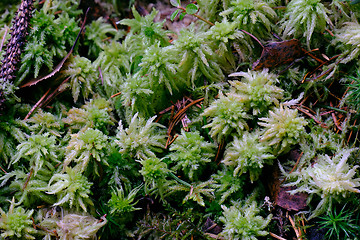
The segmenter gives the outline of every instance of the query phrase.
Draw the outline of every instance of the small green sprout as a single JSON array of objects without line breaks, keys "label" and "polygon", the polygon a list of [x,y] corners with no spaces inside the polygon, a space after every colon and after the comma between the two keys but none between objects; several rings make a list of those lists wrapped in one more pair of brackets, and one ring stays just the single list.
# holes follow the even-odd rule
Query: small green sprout
[{"label": "small green sprout", "polygon": [[119,215],[129,213],[141,209],[139,208],[135,208],[134,206],[138,202],[134,201],[136,195],[141,188],[142,186],[141,184],[139,187],[135,188],[129,192],[127,196],[126,197],[122,187],[112,190],[110,201],[109,199],[108,204],[111,210],[110,211],[111,214],[115,214]]},{"label": "small green sprout", "polygon": [[360,231],[360,226],[356,224],[357,219],[353,216],[354,212],[349,209],[345,210],[346,206],[345,204],[339,213],[337,213],[337,209],[330,210],[324,215],[319,217],[320,221],[317,221],[321,227],[320,229],[326,229],[327,231],[325,237],[328,239],[356,239]]},{"label": "small green sprout", "polygon": [[230,0],[229,7],[220,13],[220,16],[230,16],[231,21],[235,22],[239,29],[245,30],[259,37],[265,37],[271,30],[272,25],[275,21],[277,17],[276,12],[268,5],[267,1],[257,0]]},{"label": "small green sprout", "polygon": [[283,96],[283,90],[274,85],[279,82],[276,74],[269,73],[268,69],[264,69],[261,71],[256,71],[238,72],[230,74],[231,77],[237,76],[238,77],[242,77],[241,81],[236,80],[230,82],[234,96],[240,99],[244,102],[247,109],[251,109],[253,115],[260,115],[264,112],[268,110],[270,106],[279,106],[279,101]]},{"label": "small green sprout", "polygon": [[168,169],[167,164],[160,159],[158,158],[146,158],[146,159],[139,161],[142,166],[141,170],[139,172],[143,177],[145,184],[145,191],[146,193],[155,192],[155,194],[159,194],[162,200],[164,200],[164,194],[168,192],[169,190],[167,185],[170,183],[166,180],[166,178],[171,171]]},{"label": "small green sprout", "polygon": [[201,206],[205,207],[205,204],[203,196],[205,196],[210,199],[214,199],[214,193],[215,189],[211,186],[216,182],[212,180],[210,180],[203,182],[198,182],[190,184],[183,181],[179,179],[175,176],[172,173],[171,176],[176,179],[179,184],[175,184],[170,186],[170,190],[172,194],[175,191],[184,191],[189,193],[184,197],[183,202],[184,203],[188,201],[188,200],[192,200],[196,202]]},{"label": "small green sprout", "polygon": [[181,0],[170,0],[170,4],[178,9],[171,14],[170,18],[173,22],[178,15],[179,17],[179,19],[182,20],[186,14],[192,15],[205,22],[212,26],[214,25],[214,24],[197,14],[199,10],[199,8],[196,4],[192,3],[189,4],[184,7],[181,6]]},{"label": "small green sprout", "polygon": [[217,172],[217,173],[212,175],[212,179],[213,178],[215,182],[212,186],[215,190],[215,197],[220,198],[219,203],[219,204],[223,204],[225,201],[234,197],[233,199],[242,199],[244,198],[244,194],[243,189],[244,188],[246,183],[247,183],[247,177],[243,175],[244,176],[234,176],[233,172],[231,168],[226,167],[222,170]]},{"label": "small green sprout", "polygon": [[[88,128],[86,131],[71,135],[71,139],[68,146],[66,148],[66,155],[64,163],[64,170],[73,160],[77,164],[74,168],[80,172],[84,172],[87,168],[90,161],[94,160],[105,165],[108,165],[106,158],[106,154],[108,147],[108,137],[100,131],[96,129]],[[99,175],[98,170],[97,164],[93,164],[93,170],[96,175]]]},{"label": "small green sprout", "polygon": [[59,163],[58,158],[58,146],[56,146],[56,140],[55,136],[49,136],[49,133],[45,133],[43,134],[36,134],[29,137],[28,140],[23,142],[17,146],[17,153],[13,157],[11,164],[13,165],[21,159],[25,159],[29,161],[29,165],[34,171],[34,175],[36,175],[39,169],[43,168],[43,165],[50,169],[54,169],[52,163]]}]

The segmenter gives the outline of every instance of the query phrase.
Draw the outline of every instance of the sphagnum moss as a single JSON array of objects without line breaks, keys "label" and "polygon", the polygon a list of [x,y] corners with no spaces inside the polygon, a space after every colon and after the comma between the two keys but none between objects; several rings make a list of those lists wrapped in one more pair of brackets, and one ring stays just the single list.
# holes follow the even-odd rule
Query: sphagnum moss
[{"label": "sphagnum moss", "polygon": [[[274,158],[282,162],[287,183],[298,187],[292,190],[310,193],[308,217],[321,216],[330,206],[345,204],[352,210],[358,199],[357,149],[351,156],[347,149],[358,148],[356,104],[349,104],[340,96],[345,96],[346,86],[340,80],[344,74],[355,76],[358,51],[356,44],[357,24],[355,20],[360,14],[358,6],[347,1],[293,0],[280,10],[281,1],[198,0],[198,5],[178,0],[171,0],[172,6],[182,6],[210,22],[193,21],[189,26],[171,33],[174,24],[160,20],[157,9],[144,17],[132,7],[133,19],[125,19],[128,1],[99,1],[95,12],[104,17],[86,23],[87,27],[73,50],[73,54],[54,77],[18,91],[19,86],[51,71],[69,51],[79,31],[79,24],[84,21],[81,14],[84,4],[77,0],[66,1],[52,0],[34,4],[35,8],[27,40],[19,43],[23,48],[16,80],[0,79],[1,102],[6,112],[0,112],[0,176],[2,183],[0,191],[1,206],[0,233],[2,237],[13,238],[73,239],[98,237],[102,239],[137,238],[146,237],[180,239],[201,239],[213,236],[236,239],[254,239],[272,232],[280,234],[260,207],[260,199],[264,199],[262,166],[272,164]],[[283,36],[285,40],[295,38],[310,50],[315,47],[320,49],[311,53],[319,60],[307,58],[296,60],[289,69],[249,71],[249,66],[258,59],[261,49],[242,29],[258,37],[262,45],[275,40],[272,33]],[[49,89],[55,90],[67,77],[71,77],[59,90],[71,89],[56,97],[26,121],[22,120],[33,106]],[[5,35],[15,11],[13,7],[6,8],[9,1],[0,1],[0,26],[1,40],[11,38]],[[220,235],[205,227],[205,215],[212,222],[224,225]],[[293,173],[288,174],[296,162],[288,159],[289,151],[304,151]],[[16,213],[25,221],[18,221],[18,225],[9,226],[8,215]],[[203,97],[204,101],[187,108],[184,103]],[[302,102],[293,99],[306,89]],[[117,17],[109,12],[113,7],[117,7]],[[163,129],[175,122],[171,132]],[[118,18],[120,24],[115,27],[113,17]],[[167,137],[176,140],[165,145]],[[356,82],[349,91],[356,93]],[[290,236],[292,231],[281,229]],[[360,213],[355,209],[354,217]],[[33,222],[28,219],[36,215]],[[325,110],[326,105],[334,106]],[[279,49],[283,54],[287,49]],[[3,47],[1,55],[6,54]]]}]

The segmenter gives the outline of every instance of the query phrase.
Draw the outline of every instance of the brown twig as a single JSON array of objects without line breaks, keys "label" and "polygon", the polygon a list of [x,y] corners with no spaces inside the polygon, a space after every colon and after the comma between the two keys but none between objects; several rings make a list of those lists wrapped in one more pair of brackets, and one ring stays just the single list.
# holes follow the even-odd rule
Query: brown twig
[{"label": "brown twig", "polygon": [[[174,127],[180,122],[184,115],[187,110],[192,106],[204,100],[204,98],[200,98],[192,102],[187,105],[186,105],[175,114],[174,117],[171,117],[167,133],[168,137],[169,135],[168,142],[169,142],[172,140],[171,133]],[[173,116],[173,111],[174,109],[172,105],[172,107],[172,114]]]},{"label": "brown twig", "polygon": [[[287,174],[291,174],[296,168],[299,163],[301,158],[303,154],[303,152],[301,152],[301,153],[297,159],[297,160],[294,166],[290,172]],[[286,181],[286,176],[280,183],[280,185]]]},{"label": "brown twig", "polygon": [[311,114],[316,114],[316,112],[310,108],[304,105],[300,105],[303,109],[307,111],[313,113]]},{"label": "brown twig", "polygon": [[22,191],[23,189],[24,191],[27,186],[29,182],[33,172],[33,168],[31,168],[30,172],[26,181],[24,184]]},{"label": "brown twig", "polygon": [[[318,66],[313,70],[307,73],[304,77],[302,81],[302,84],[308,76],[313,74],[320,68],[334,59],[340,56],[340,54],[339,54],[335,56],[334,56],[328,60],[324,62],[324,61]],[[328,70],[324,72],[326,73],[325,74],[321,74],[317,77],[311,80],[315,80],[318,79],[323,76],[328,72],[330,71]],[[331,71],[334,68],[330,68]],[[336,63],[336,64],[337,65],[339,62]],[[341,58],[340,60],[342,60]]]},{"label": "brown twig", "polygon": [[61,88],[63,85],[64,84],[68,81],[69,81],[70,77],[67,78],[53,91],[39,107],[43,108],[44,107],[48,105],[50,101],[56,97],[58,95],[66,90],[66,88]]},{"label": "brown twig", "polygon": [[329,61],[324,61],[318,58],[312,54],[311,53],[311,52],[319,50],[317,49],[313,49],[315,50],[308,51],[304,49],[303,49],[305,54],[309,56],[321,64],[319,65],[322,66],[328,62]]},{"label": "brown twig", "polygon": [[302,215],[301,221],[303,228],[304,233],[306,234],[306,230],[305,225],[304,216]]},{"label": "brown twig", "polygon": [[320,121],[314,116],[310,113],[309,114],[308,110],[303,109],[297,106],[296,105],[296,109],[297,109],[311,118],[318,124],[323,128],[327,128],[326,124],[321,122],[322,121]]},{"label": "brown twig", "polygon": [[[347,142],[348,144],[349,142],[353,132],[353,130],[351,130],[349,134],[349,136]],[[356,118],[353,124],[354,127],[356,123],[356,121],[357,119]]]},{"label": "brown twig", "polygon": [[324,29],[333,37],[336,36],[328,29]]},{"label": "brown twig", "polygon": [[[340,126],[336,117],[335,112],[331,113],[332,118],[336,127],[341,131],[342,131],[342,127]],[[330,101],[330,106],[333,107],[332,101],[331,103]]]},{"label": "brown twig", "polygon": [[178,134],[176,134],[170,141],[170,136],[168,139],[166,143],[165,148],[166,149],[175,141],[178,136]]},{"label": "brown twig", "polygon": [[301,231],[300,229],[296,228],[294,220],[292,219],[290,215],[288,215],[288,218],[294,230],[298,240],[302,240],[302,236]]},{"label": "brown twig", "polygon": [[[215,24],[211,22],[197,14],[190,14],[201,20],[207,23],[212,26],[216,25]],[[186,9],[185,8],[181,6],[177,6],[177,8],[182,10],[182,11],[186,12]]]},{"label": "brown twig", "polygon": [[270,233],[268,234],[274,238],[281,240],[288,240],[286,239],[281,237],[271,232],[268,232]]},{"label": "brown twig", "polygon": [[248,35],[256,41],[257,41],[262,48],[264,48],[264,46],[260,41],[260,40],[255,37],[255,36],[248,32],[244,30],[240,29],[240,31],[241,31]]},{"label": "brown twig", "polygon": [[0,166],[0,169],[6,174],[8,173]]},{"label": "brown twig", "polygon": [[217,165],[221,164],[220,163],[219,159],[221,158],[224,152],[225,142],[224,138],[223,141],[222,139],[218,146],[217,152],[215,158],[215,160],[213,161],[217,162]]},{"label": "brown twig", "polygon": [[119,92],[115,94],[110,97],[113,98],[117,96],[121,95],[121,92]]},{"label": "brown twig", "polygon": [[330,92],[329,91],[329,95],[333,96],[335,98],[339,101],[341,101],[341,99],[337,96],[334,94]]},{"label": "brown twig", "polygon": [[32,108],[28,113],[24,119],[25,120],[27,120],[36,109],[41,105],[42,101],[46,98],[49,93],[51,89],[49,88],[47,91],[38,101]]},{"label": "brown twig", "polygon": [[322,112],[321,111],[320,116],[322,116],[333,113],[335,111],[333,110],[329,110],[331,111]]},{"label": "brown twig", "polygon": [[294,171],[299,163],[300,160],[303,154],[303,153],[302,151],[298,158],[294,166],[290,172],[288,173],[290,174]]}]

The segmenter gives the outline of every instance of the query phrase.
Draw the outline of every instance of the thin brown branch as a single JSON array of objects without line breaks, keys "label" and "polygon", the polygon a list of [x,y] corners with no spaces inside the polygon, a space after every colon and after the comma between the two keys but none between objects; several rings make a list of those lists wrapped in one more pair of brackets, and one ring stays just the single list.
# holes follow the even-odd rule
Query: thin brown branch
[{"label": "thin brown branch", "polygon": [[[342,131],[342,127],[340,126],[335,114],[335,112],[331,113],[332,118],[336,127],[341,131]],[[331,103],[330,101],[330,106],[333,107],[332,101]]]},{"label": "thin brown branch", "polygon": [[113,98],[117,96],[121,95],[121,92],[119,92],[115,94],[110,97]]},{"label": "thin brown branch", "polygon": [[321,122],[322,121],[320,121],[314,116],[308,112],[308,111],[297,106],[296,109],[297,109],[311,118],[318,124],[323,128],[327,128],[326,124]]},{"label": "thin brown branch", "polygon": [[224,152],[225,145],[225,141],[224,139],[222,140],[221,141],[218,146],[217,152],[215,158],[215,160],[213,161],[217,162],[217,165],[221,164],[220,163],[220,161],[219,161],[222,156]]},{"label": "thin brown branch", "polygon": [[[212,26],[216,25],[215,24],[211,22],[197,14],[190,14],[201,20]],[[177,7],[177,8],[182,10],[182,11],[186,12],[186,9],[184,7],[178,6]]]},{"label": "thin brown branch", "polygon": [[[299,163],[301,158],[303,154],[303,152],[301,152],[301,153],[297,159],[296,163],[295,163],[293,168],[292,169],[288,174],[292,173],[296,168]],[[280,185],[286,181],[286,176],[280,183]]]},{"label": "thin brown branch", "polygon": [[47,97],[45,101],[42,102],[44,103],[41,103],[39,107],[42,108],[43,108],[49,104],[51,100],[52,100],[58,95],[66,90],[66,88],[62,88],[63,84],[64,84],[71,79],[69,78],[71,77],[68,77]]},{"label": "thin brown branch", "polygon": [[288,240],[286,239],[281,237],[271,232],[269,232],[269,235],[276,239],[283,240]]},{"label": "thin brown branch", "polygon": [[[302,81],[302,84],[308,76],[313,74],[320,68],[326,64],[327,64],[331,61],[340,56],[340,54],[339,54],[335,56],[334,56],[327,61],[322,61],[322,63],[313,70],[307,73],[304,77]],[[311,80],[314,80],[319,79],[321,77],[325,75],[329,72],[331,71],[328,71],[334,69],[332,68],[329,69],[323,73],[316,77]],[[308,55],[311,56],[313,59],[313,55]],[[336,64],[337,65],[339,62],[336,63]],[[315,57],[314,59],[316,60]],[[340,61],[342,60],[341,58]],[[308,54],[310,54],[309,52]]]},{"label": "thin brown branch", "polygon": [[26,181],[24,184],[23,189],[21,190],[25,190],[29,182],[33,172],[33,167],[30,171],[30,172]]},{"label": "thin brown branch", "polygon": [[[349,136],[347,140],[348,145],[349,143],[349,142],[353,133],[353,130],[351,130],[349,134]],[[354,127],[355,125],[357,120],[356,118],[353,124]]]},{"label": "thin brown branch", "polygon": [[0,165],[0,169],[6,174],[7,173]]},{"label": "thin brown branch", "polygon": [[178,134],[177,134],[171,139],[170,137],[168,138],[166,143],[165,148],[166,149],[175,141],[178,136]]},{"label": "thin brown branch", "polygon": [[168,131],[168,135],[170,135],[171,132],[175,125],[177,125],[180,121],[182,117],[189,108],[194,105],[204,100],[204,98],[200,98],[192,102],[187,105],[182,109],[179,110],[175,115],[171,121],[169,125]]},{"label": "thin brown branch", "polygon": [[42,102],[47,96],[50,92],[51,89],[49,88],[47,91],[38,101],[32,108],[28,113],[24,119],[25,120],[27,120],[36,109],[40,106]]},{"label": "thin brown branch", "polygon": [[294,230],[297,237],[297,240],[302,240],[301,231],[300,229],[296,228],[295,223],[291,216],[289,215],[288,214],[288,218]]},{"label": "thin brown branch", "polygon": [[[200,102],[204,100],[204,98],[201,98],[194,101],[193,101],[186,105],[182,108],[181,103],[182,102],[177,102],[175,105],[179,108],[180,108],[178,112],[174,115],[174,112],[175,108],[173,104],[171,107],[171,113],[170,120],[167,132],[168,138],[166,146],[168,146],[170,145],[172,141],[172,137],[171,134],[174,127],[181,121],[184,116],[186,112],[191,106],[195,105]],[[185,101],[182,103],[185,104]],[[162,111],[163,112],[166,110]]]}]

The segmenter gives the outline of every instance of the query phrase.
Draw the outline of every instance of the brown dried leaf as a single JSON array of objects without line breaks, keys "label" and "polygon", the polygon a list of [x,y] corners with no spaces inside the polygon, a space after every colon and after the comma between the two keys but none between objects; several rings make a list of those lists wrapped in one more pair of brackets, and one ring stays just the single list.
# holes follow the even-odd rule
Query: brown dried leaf
[{"label": "brown dried leaf", "polygon": [[272,68],[280,65],[289,64],[298,59],[306,55],[300,45],[299,41],[296,39],[291,40],[284,41],[278,42],[274,42],[264,45],[261,56],[257,61],[253,63],[252,68],[254,70],[258,70],[264,68]]},{"label": "brown dried leaf", "polygon": [[281,186],[278,194],[276,199],[275,200],[276,205],[277,205],[289,211],[299,211],[305,209],[307,206],[306,202],[308,197],[308,194],[304,193],[298,193],[291,195],[288,191],[296,189],[296,186],[286,187]]}]

